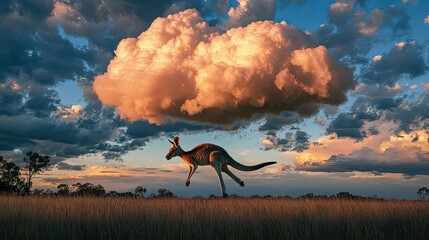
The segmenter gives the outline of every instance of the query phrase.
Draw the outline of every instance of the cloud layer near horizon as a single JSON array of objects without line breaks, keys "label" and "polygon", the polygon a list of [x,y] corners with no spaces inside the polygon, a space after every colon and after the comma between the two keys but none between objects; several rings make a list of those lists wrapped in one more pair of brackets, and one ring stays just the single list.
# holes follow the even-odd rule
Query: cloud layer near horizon
[{"label": "cloud layer near horizon", "polygon": [[94,90],[104,105],[116,107],[120,117],[131,121],[146,120],[152,123],[161,124],[173,119],[182,119],[213,124],[230,125],[238,121],[251,118],[260,113],[279,113],[283,111],[294,111],[304,115],[314,114],[319,103],[340,104],[346,100],[345,93],[354,86],[353,70],[334,60],[324,46],[314,46],[307,34],[283,22],[278,24],[270,21],[254,22],[245,27],[234,28],[222,33],[217,29],[209,26],[193,8],[167,17],[156,19],[149,28],[137,38],[122,39],[115,52],[116,56],[110,63],[106,73],[95,78]]},{"label": "cloud layer near horizon", "polygon": [[295,157],[294,162],[297,170],[324,172],[351,172],[355,171],[366,172],[389,173],[400,173],[410,177],[417,175],[429,175],[429,136],[427,132],[423,130],[408,133],[402,132],[395,134],[395,131],[400,125],[391,121],[381,121],[377,123],[367,123],[365,128],[376,127],[381,132],[376,135],[372,135],[359,142],[354,141],[352,138],[340,138],[335,133],[319,138],[316,143],[312,145],[306,150]]}]

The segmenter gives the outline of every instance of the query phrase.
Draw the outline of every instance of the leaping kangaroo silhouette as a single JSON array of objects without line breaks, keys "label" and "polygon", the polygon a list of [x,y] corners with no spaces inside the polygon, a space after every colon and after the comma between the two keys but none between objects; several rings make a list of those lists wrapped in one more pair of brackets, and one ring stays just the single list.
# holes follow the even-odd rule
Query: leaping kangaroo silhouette
[{"label": "leaping kangaroo silhouette", "polygon": [[241,186],[244,187],[244,182],[236,176],[228,169],[228,165],[242,171],[253,171],[269,165],[277,163],[275,162],[266,162],[252,166],[248,166],[241,164],[233,159],[222,147],[210,143],[201,144],[189,151],[185,151],[181,148],[179,137],[175,137],[173,141],[167,140],[173,145],[165,157],[168,160],[176,156],[181,157],[184,162],[189,165],[189,173],[185,184],[188,188],[190,184],[190,180],[193,174],[199,166],[210,165],[212,166],[218,177],[220,186],[221,196],[226,198],[225,185],[222,176],[222,172],[226,173],[230,177]]}]

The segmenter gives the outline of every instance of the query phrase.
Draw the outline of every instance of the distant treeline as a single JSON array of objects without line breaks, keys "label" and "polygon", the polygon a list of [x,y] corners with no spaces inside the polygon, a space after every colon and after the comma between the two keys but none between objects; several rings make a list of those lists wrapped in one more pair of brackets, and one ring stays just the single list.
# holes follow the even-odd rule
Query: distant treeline
[{"label": "distant treeline", "polygon": [[[168,189],[158,189],[156,193],[152,193],[146,196],[147,190],[145,187],[137,186],[133,192],[129,191],[128,192],[106,191],[104,187],[100,184],[86,183],[83,184],[79,183],[70,185],[66,184],[58,184],[56,192],[49,189],[46,190],[42,189],[36,189],[30,192],[30,195],[37,196],[84,196],[107,197],[127,197],[150,198],[180,198]],[[227,196],[230,198],[249,198],[296,199],[339,199],[362,200],[384,200],[384,199],[376,196],[368,197],[354,195],[348,192],[338,192],[337,194],[331,195],[317,195],[310,193],[297,197],[286,196],[258,195],[254,195],[247,197],[241,196],[234,194]],[[195,196],[191,198],[218,198],[220,197],[212,194],[207,197],[199,196]],[[426,199],[423,196],[422,199]]]},{"label": "distant treeline", "polygon": [[[71,185],[65,184],[58,184],[56,192],[51,190],[37,189],[31,190],[32,184],[32,178],[37,174],[43,171],[48,167],[50,160],[50,156],[44,156],[34,152],[28,152],[22,161],[26,164],[21,168],[13,162],[6,160],[0,155],[0,194],[16,195],[57,196],[96,196],[100,197],[107,196],[132,197],[168,198],[177,197],[170,190],[161,188],[156,193],[152,193],[148,196],[145,196],[147,189],[141,186],[137,186],[133,192],[128,192],[106,191],[102,185],[90,183],[76,183]],[[312,192],[295,198],[298,199],[351,199],[362,200],[366,199],[377,200],[382,200],[382,198],[376,196],[370,197],[357,196],[347,192],[340,192],[334,195],[314,195]],[[429,188],[423,187],[416,192],[420,199],[424,200],[428,198],[429,194]],[[289,196],[282,196],[274,197],[270,195],[261,196],[254,195],[248,198],[294,198]],[[234,194],[229,196],[231,198],[245,198]],[[209,198],[216,198],[216,195],[210,195]],[[193,198],[203,198],[200,195]]]}]

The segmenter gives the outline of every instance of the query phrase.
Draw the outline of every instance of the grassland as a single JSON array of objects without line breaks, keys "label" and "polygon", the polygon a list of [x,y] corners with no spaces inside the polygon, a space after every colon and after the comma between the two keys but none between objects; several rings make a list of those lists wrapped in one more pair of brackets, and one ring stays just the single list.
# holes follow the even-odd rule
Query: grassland
[{"label": "grassland", "polygon": [[269,198],[227,199],[147,199],[104,197],[31,197],[0,196],[0,239],[100,239],[104,240],[111,239],[290,239],[421,239],[427,240],[429,236],[429,201],[387,201],[365,200],[323,199],[275,199]]}]

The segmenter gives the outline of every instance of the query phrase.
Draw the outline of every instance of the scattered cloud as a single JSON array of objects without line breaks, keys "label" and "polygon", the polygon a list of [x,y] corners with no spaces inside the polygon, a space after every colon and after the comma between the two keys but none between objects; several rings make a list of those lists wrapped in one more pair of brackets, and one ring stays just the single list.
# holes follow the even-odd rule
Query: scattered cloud
[{"label": "scattered cloud", "polygon": [[402,131],[398,136],[394,131],[396,123],[391,122],[386,122],[376,126],[380,130],[380,134],[370,136],[357,143],[349,138],[339,138],[334,134],[319,139],[315,145],[311,145],[309,149],[303,152],[293,160],[297,170],[331,172],[348,172],[357,171],[364,172],[395,173],[400,173],[408,175],[429,175],[429,143],[427,140],[429,136],[426,131],[418,131],[408,134]]},{"label": "scattered cloud", "polygon": [[56,111],[52,113],[51,112],[51,117],[58,119],[59,121],[70,122],[77,122],[79,119],[83,109],[84,109],[84,107],[80,105],[73,105],[69,107],[59,106],[58,106]]},{"label": "scattered cloud", "polygon": [[294,133],[290,132],[285,133],[285,138],[279,138],[275,132],[271,131],[267,132],[266,138],[262,138],[260,139],[265,151],[274,149],[281,152],[288,151],[292,151],[301,152],[309,148],[310,143],[309,142],[310,135],[305,132],[301,130],[298,130]]},{"label": "scattered cloud", "polygon": [[207,125],[195,124],[184,122],[169,122],[165,124],[159,126],[154,124],[151,124],[146,121],[136,121],[138,122],[128,123],[127,126],[127,134],[133,138],[140,138],[157,137],[160,133],[169,134],[173,134],[179,132],[199,132],[216,130],[216,128],[212,126]]},{"label": "scattered cloud", "polygon": [[353,10],[354,5],[354,1],[338,1],[332,4],[331,3],[328,13],[329,18],[332,23],[339,23],[342,21],[347,20],[347,19],[352,12]]},{"label": "scattered cloud", "polygon": [[[118,2],[114,0],[95,0],[93,1],[56,1],[52,9],[51,16],[47,21],[53,24],[61,24],[67,34],[83,37],[96,45],[101,50],[106,49],[113,50],[118,41],[124,37],[129,37],[137,35],[141,29],[147,28],[152,21],[157,17],[163,14],[170,6],[171,2],[167,1],[159,2],[155,2],[151,1],[142,3],[130,0],[125,2]],[[191,4],[189,7],[193,7]]]},{"label": "scattered cloud", "polygon": [[366,137],[372,133],[363,129],[365,122],[377,120],[378,116],[373,113],[369,112],[349,112],[347,113],[340,113],[330,124],[327,128],[327,133],[332,134],[330,133],[335,133],[339,137],[346,137],[353,138],[357,140],[361,140]]},{"label": "scattered cloud", "polygon": [[385,118],[389,120],[394,121],[399,123],[399,127],[397,131],[402,131],[408,133],[422,129],[429,129],[429,108],[427,107],[429,103],[429,92],[426,91],[419,95],[417,101],[412,99],[404,99],[400,105],[396,108],[391,109],[385,114]]},{"label": "scattered cloud", "polygon": [[279,130],[286,125],[289,125],[298,123],[302,121],[302,119],[299,115],[299,114],[292,112],[284,112],[280,115],[267,115],[265,116],[263,121],[259,127],[258,130],[260,131]]},{"label": "scattered cloud", "polygon": [[411,79],[420,76],[426,72],[428,68],[423,56],[422,46],[414,41],[409,42],[402,42],[396,43],[394,47],[391,48],[389,52],[382,55],[379,60],[373,61],[363,69],[362,78],[365,83],[388,85],[392,86],[399,80],[402,78],[407,77]]},{"label": "scattered cloud", "polygon": [[381,55],[377,55],[372,59],[374,62],[379,61],[383,58],[382,57]]},{"label": "scattered cloud", "polygon": [[274,20],[276,9],[276,0],[238,0],[238,6],[235,8],[231,8],[228,12],[229,19],[223,24],[229,29],[230,28],[245,26],[251,23],[257,21],[270,20]]},{"label": "scattered cloud", "polygon": [[[170,5],[170,2],[138,2],[130,1],[120,2],[108,0],[81,1],[60,1],[48,0],[31,3],[25,2],[17,4],[6,1],[0,11],[2,37],[0,42],[4,49],[0,54],[0,120],[0,147],[1,155],[14,156],[14,149],[23,152],[30,150],[55,156],[57,161],[71,157],[100,152],[108,158],[117,159],[126,152],[144,146],[145,139],[132,139],[123,131],[118,135],[124,125],[110,108],[104,108],[93,91],[92,82],[95,75],[105,70],[120,39],[136,35],[148,27],[155,18],[162,15]],[[62,105],[56,87],[66,81],[74,81],[82,88],[85,104],[68,106]]]},{"label": "scattered cloud", "polygon": [[343,0],[338,0],[331,5],[328,11],[329,20],[329,24],[322,24],[319,29],[311,34],[316,43],[326,46],[332,53],[335,58],[353,64],[361,64],[367,62],[366,56],[375,42],[386,41],[393,39],[406,33],[409,28],[409,17],[404,8],[393,5],[383,9],[375,9],[368,11],[358,6],[364,6],[365,1]]},{"label": "scattered cloud", "polygon": [[373,36],[377,31],[383,23],[385,17],[384,12],[378,9],[373,9],[375,10],[372,10],[368,17],[367,21],[364,20],[366,16],[365,12],[360,11],[355,14],[355,18],[356,24],[357,25],[359,29],[359,33],[365,36]]},{"label": "scattered cloud", "polygon": [[77,171],[81,171],[85,169],[86,167],[86,165],[72,165],[65,162],[58,162],[60,163],[56,164],[56,168],[59,170],[66,170]]}]

